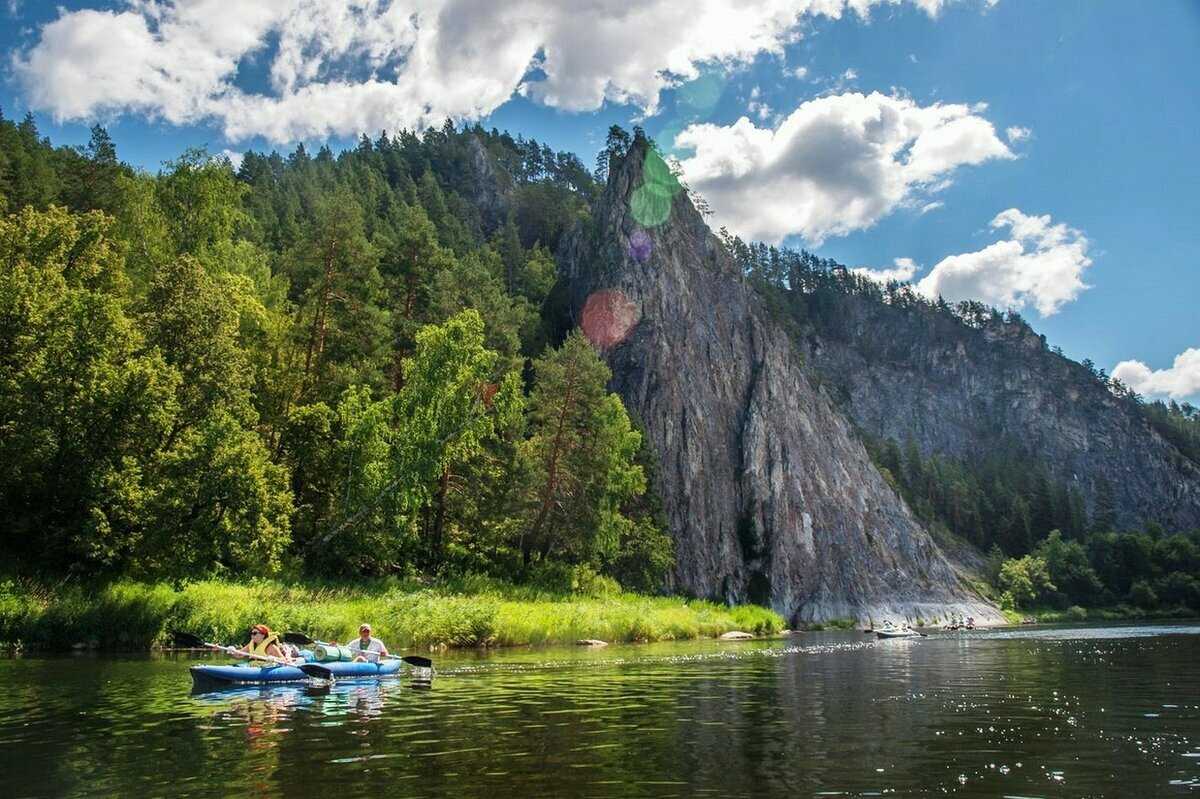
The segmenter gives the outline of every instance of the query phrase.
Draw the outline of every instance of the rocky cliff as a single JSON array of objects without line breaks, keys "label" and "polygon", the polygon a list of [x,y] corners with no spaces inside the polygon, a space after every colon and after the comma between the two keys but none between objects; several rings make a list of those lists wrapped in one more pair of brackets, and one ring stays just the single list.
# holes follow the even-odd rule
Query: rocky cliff
[{"label": "rocky cliff", "polygon": [[877,471],[847,421],[824,390],[815,388],[797,346],[769,315],[683,191],[663,190],[661,168],[639,139],[625,159],[614,159],[606,191],[594,209],[591,223],[565,239],[558,258],[575,318],[602,347],[613,372],[612,387],[643,426],[661,462],[659,487],[677,547],[674,589],[732,601],[762,601],[796,622],[848,617],[930,619],[959,614],[999,622],[1001,614],[967,588],[931,538]]},{"label": "rocky cliff", "polygon": [[802,348],[807,362],[826,382],[841,408],[865,433],[902,442],[914,440],[924,455],[938,454],[969,462],[996,446],[1014,446],[1046,468],[1052,478],[1079,491],[1093,511],[1101,491],[1110,491],[1116,526],[1132,528],[1153,520],[1169,530],[1200,529],[1200,468],[1155,431],[1131,402],[1115,396],[1086,368],[1047,349],[1045,341],[1024,324],[1007,322],[995,317],[970,325],[935,309],[894,307],[862,295],[827,296],[822,313],[811,315]]}]

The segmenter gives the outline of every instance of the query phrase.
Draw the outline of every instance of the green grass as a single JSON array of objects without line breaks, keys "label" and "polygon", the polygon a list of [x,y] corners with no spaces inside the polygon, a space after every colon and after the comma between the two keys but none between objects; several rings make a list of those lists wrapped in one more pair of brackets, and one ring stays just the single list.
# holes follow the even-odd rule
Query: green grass
[{"label": "green grass", "polygon": [[14,581],[0,582],[0,645],[37,649],[66,649],[79,644],[96,648],[134,650],[169,644],[171,630],[186,631],[217,642],[242,642],[250,625],[264,622],[275,630],[296,630],[324,640],[346,641],[355,635],[359,622],[370,621],[377,636],[396,649],[573,643],[580,638],[597,638],[611,642],[655,641],[711,637],[732,630],[771,635],[785,626],[781,616],[758,606],[727,607],[704,601],[621,593],[611,581],[594,586],[588,595],[517,586],[485,578],[469,577],[433,585],[395,580],[371,580],[352,585],[342,583],[258,581],[243,583],[200,581],[174,588],[168,585],[121,582],[93,590],[73,585],[51,587]]}]

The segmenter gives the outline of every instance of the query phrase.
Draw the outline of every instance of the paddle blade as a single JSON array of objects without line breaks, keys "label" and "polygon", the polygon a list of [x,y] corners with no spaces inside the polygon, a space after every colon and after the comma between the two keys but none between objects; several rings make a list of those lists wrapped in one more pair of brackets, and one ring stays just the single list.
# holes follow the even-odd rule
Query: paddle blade
[{"label": "paddle blade", "polygon": [[406,656],[401,659],[407,663],[415,667],[424,668],[431,668],[433,664],[429,658],[418,656]]},{"label": "paddle blade", "polygon": [[172,631],[172,637],[174,642],[177,647],[184,648],[202,648],[207,646],[206,642],[196,635],[180,631]]},{"label": "paddle blade", "polygon": [[324,666],[314,663],[299,664],[299,669],[308,676],[318,679],[328,680],[332,680],[334,677],[332,670]]},{"label": "paddle blade", "polygon": [[282,639],[285,643],[307,646],[316,643],[316,641],[303,633],[295,632],[287,632],[282,635]]}]

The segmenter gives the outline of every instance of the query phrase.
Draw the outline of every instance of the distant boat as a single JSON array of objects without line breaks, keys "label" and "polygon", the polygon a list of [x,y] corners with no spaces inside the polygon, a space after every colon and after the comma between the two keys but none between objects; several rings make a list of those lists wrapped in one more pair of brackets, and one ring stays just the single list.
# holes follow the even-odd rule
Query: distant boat
[{"label": "distant boat", "polygon": [[879,639],[894,638],[921,637],[922,634],[910,628],[899,629],[901,628],[895,628],[891,629],[883,629],[874,631]]}]

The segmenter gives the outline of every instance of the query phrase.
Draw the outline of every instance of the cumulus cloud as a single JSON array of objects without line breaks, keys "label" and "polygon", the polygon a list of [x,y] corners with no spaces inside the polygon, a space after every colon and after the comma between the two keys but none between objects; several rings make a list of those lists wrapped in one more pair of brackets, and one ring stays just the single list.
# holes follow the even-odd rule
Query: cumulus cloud
[{"label": "cumulus cloud", "polygon": [[941,260],[917,285],[918,290],[930,297],[942,296],[950,301],[977,300],[1000,307],[1019,309],[1031,304],[1043,317],[1051,316],[1089,287],[1083,281],[1084,271],[1093,264],[1087,254],[1089,242],[1082,232],[1061,223],[1053,224],[1050,215],[1032,216],[1012,208],[999,213],[991,222],[992,230],[1007,230],[1009,237],[990,245],[979,251],[949,256]]},{"label": "cumulus cloud", "polygon": [[800,234],[813,243],[869,227],[901,205],[925,200],[927,196],[948,186],[957,167],[1015,157],[981,114],[987,107],[937,103],[922,107],[909,98],[879,94],[848,93],[818,98],[801,104],[775,128],[758,127],[747,116],[728,126],[704,124],[690,126],[675,137],[675,146],[694,153],[680,162],[687,181],[708,200],[718,222],[745,237],[776,242],[791,234]]},{"label": "cumulus cloud", "polygon": [[1189,348],[1175,357],[1173,364],[1169,369],[1153,370],[1141,361],[1129,360],[1119,363],[1112,371],[1112,376],[1121,381],[1138,393],[1150,396],[1163,397],[1179,400],[1200,397],[1200,348]]},{"label": "cumulus cloud", "polygon": [[[256,134],[278,142],[438,124],[445,118],[472,119],[486,115],[518,92],[546,105],[573,111],[594,110],[607,101],[634,104],[650,115],[656,111],[661,91],[699,76],[704,65],[745,65],[761,54],[782,55],[784,45],[799,38],[801,20],[817,14],[836,19],[850,12],[866,18],[874,4],[900,0],[706,0],[691,4],[654,0],[632,6],[622,0],[595,0],[584,5],[547,0],[517,0],[507,3],[458,0],[130,0],[118,10],[61,9],[57,18],[41,27],[35,44],[14,56],[12,65],[31,106],[65,120],[131,112],[177,124],[215,121],[233,142]],[[269,88],[253,92],[237,83],[240,69],[252,63],[265,65]],[[944,0],[910,0],[933,17],[941,10]]]},{"label": "cumulus cloud", "polygon": [[887,283],[891,281],[906,282],[913,278],[919,268],[911,258],[895,258],[893,261],[894,267],[890,269],[873,269],[865,267],[852,268],[850,271],[867,277],[881,283]]}]

